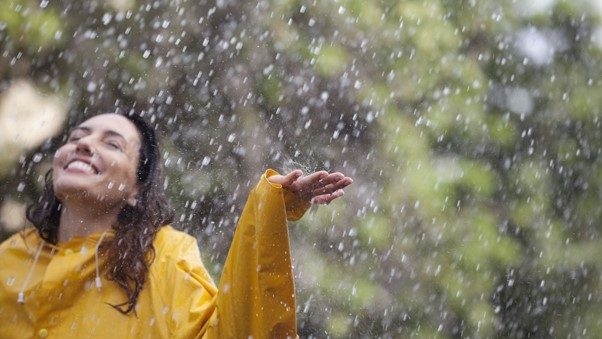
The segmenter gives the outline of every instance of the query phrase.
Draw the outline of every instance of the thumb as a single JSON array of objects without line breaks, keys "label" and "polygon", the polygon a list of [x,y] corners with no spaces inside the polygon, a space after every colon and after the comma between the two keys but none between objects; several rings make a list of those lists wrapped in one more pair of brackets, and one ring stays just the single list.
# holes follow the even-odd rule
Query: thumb
[{"label": "thumb", "polygon": [[295,170],[285,175],[274,175],[269,177],[268,180],[273,183],[282,185],[282,186],[286,188],[293,184],[297,179],[303,175],[302,171],[300,170]]},{"label": "thumb", "polygon": [[303,173],[301,170],[295,170],[291,172],[284,176],[282,185],[284,186],[282,187],[287,187],[291,185],[304,174]]}]

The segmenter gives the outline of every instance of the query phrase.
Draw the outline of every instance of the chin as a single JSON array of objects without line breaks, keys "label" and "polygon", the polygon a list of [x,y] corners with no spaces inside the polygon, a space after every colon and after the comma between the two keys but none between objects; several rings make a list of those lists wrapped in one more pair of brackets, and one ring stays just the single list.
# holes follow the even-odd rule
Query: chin
[{"label": "chin", "polygon": [[53,183],[54,193],[58,200],[65,204],[68,201],[78,203],[85,203],[92,208],[104,206],[112,206],[121,204],[125,201],[125,197],[121,192],[117,192],[117,188],[108,189],[106,184],[102,182],[92,183],[91,180],[73,180],[65,178],[60,178]]},{"label": "chin", "polygon": [[60,176],[62,177],[55,178],[53,182],[53,189],[56,196],[59,200],[63,201],[65,198],[72,197],[88,200],[91,197],[104,195],[102,192],[97,192],[92,185],[90,178],[68,178]]},{"label": "chin", "polygon": [[91,197],[97,195],[82,187],[66,185],[54,185],[54,191],[55,195],[59,201],[63,202],[66,200],[89,200]]}]

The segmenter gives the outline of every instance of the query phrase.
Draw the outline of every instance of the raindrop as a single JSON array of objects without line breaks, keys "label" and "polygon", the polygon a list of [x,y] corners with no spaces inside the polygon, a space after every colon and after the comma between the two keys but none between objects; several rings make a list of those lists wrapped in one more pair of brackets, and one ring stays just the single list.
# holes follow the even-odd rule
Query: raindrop
[{"label": "raindrop", "polygon": [[105,13],[102,18],[102,21],[104,25],[108,25],[110,23],[112,19],[112,15],[108,13]]},{"label": "raindrop", "polygon": [[97,84],[94,82],[89,82],[86,88],[87,92],[91,92],[90,93],[95,91],[97,87]]}]

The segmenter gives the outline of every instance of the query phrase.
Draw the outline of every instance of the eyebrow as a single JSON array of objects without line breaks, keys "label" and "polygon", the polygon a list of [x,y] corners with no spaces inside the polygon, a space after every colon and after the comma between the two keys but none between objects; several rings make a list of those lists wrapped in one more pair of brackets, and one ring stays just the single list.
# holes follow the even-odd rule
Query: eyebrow
[{"label": "eyebrow", "polygon": [[[85,132],[90,133],[92,132],[92,129],[88,127],[82,126],[77,126],[69,130],[69,135],[73,133],[74,131],[81,130]],[[123,139],[124,141],[126,140],[124,136],[121,134],[113,130],[107,129],[109,130],[104,130],[103,133],[110,136],[114,136]]]}]

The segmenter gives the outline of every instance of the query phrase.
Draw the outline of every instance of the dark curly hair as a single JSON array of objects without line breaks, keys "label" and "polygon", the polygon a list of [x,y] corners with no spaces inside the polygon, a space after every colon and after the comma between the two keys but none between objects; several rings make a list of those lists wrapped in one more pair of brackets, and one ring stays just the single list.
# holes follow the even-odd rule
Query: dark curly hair
[{"label": "dark curly hair", "polygon": [[[133,311],[146,279],[150,265],[153,261],[155,256],[153,241],[159,229],[163,226],[172,222],[174,213],[165,194],[163,186],[164,179],[160,157],[158,140],[154,130],[141,116],[130,112],[126,114],[119,113],[133,123],[138,130],[141,141],[139,152],[139,162],[137,168],[137,179],[138,189],[137,202],[134,206],[127,204],[123,207],[118,216],[116,225],[112,225],[114,236],[112,240],[102,246],[103,251],[107,258],[107,278],[117,284],[125,291],[127,298],[125,302],[112,306],[123,314],[127,314]],[[27,213],[27,218],[36,228],[41,238],[50,243],[54,244],[58,243],[58,235],[61,210],[61,203],[54,194],[51,169],[46,175],[44,191],[39,201],[28,206]]]}]

